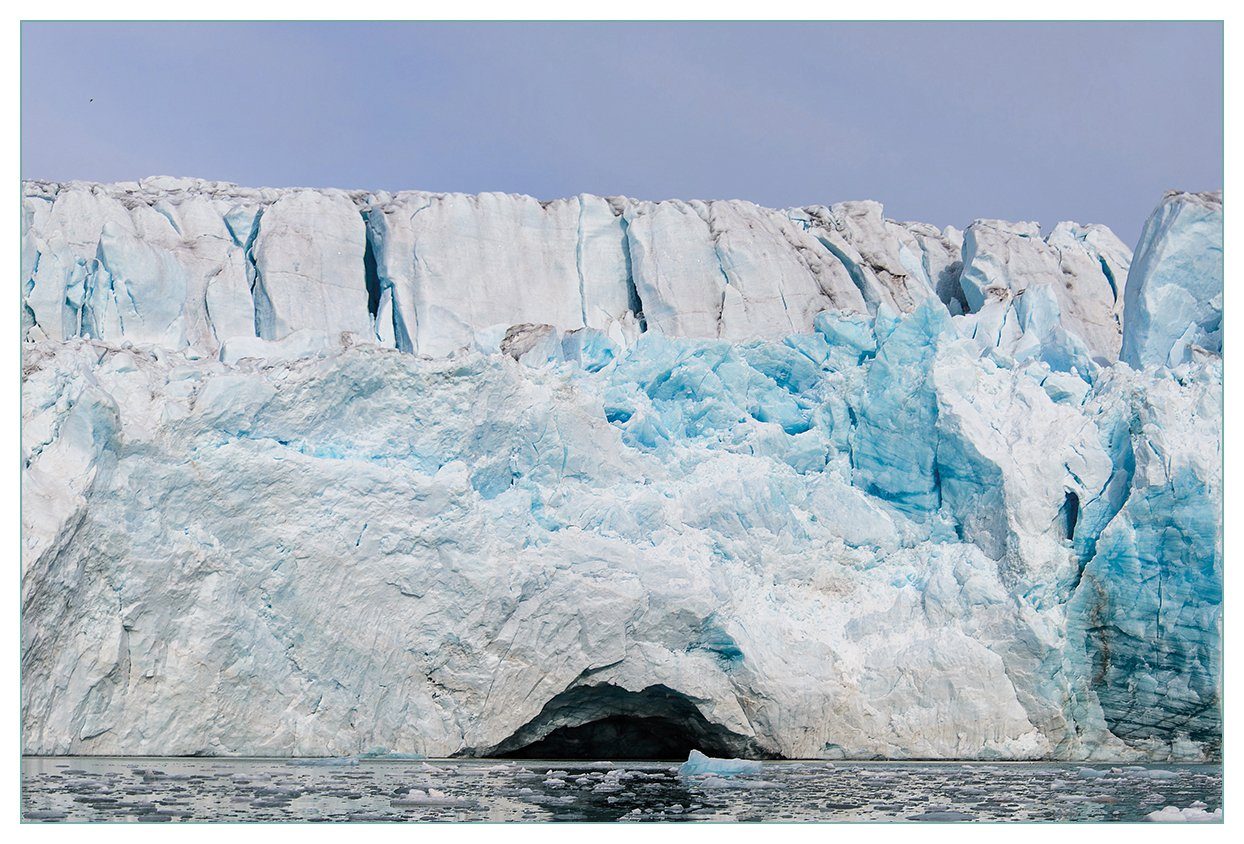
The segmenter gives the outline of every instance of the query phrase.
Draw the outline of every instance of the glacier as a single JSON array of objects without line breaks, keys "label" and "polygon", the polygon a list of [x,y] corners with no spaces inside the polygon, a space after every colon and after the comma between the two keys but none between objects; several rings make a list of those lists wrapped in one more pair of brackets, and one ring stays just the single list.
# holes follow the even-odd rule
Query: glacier
[{"label": "glacier", "polygon": [[22,745],[27,754],[341,756],[368,754],[495,756],[539,748],[601,748],[643,721],[714,757],[1201,760],[1221,754],[1222,444],[1222,195],[1168,193],[1146,224],[1135,254],[1104,226],[977,220],[962,230],[889,220],[875,201],[772,210],[741,201],[650,201],[585,195],[545,203],[525,196],[250,188],[161,176],[127,184],[24,182],[22,245]]}]

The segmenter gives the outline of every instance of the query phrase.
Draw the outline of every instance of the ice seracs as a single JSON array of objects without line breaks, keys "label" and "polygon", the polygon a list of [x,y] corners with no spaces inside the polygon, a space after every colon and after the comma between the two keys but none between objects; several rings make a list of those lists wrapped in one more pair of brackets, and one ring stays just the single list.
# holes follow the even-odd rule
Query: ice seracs
[{"label": "ice seracs", "polygon": [[[647,201],[586,195],[548,202],[507,194],[374,193],[297,189],[248,189],[226,184],[159,177],[135,184],[25,183],[23,273],[26,333],[33,337],[120,339],[214,352],[233,336],[254,336],[275,342],[296,331],[349,332],[407,352],[434,355],[494,342],[513,324],[550,324],[560,331],[590,328],[627,347],[645,329],[668,336],[742,341],[808,333],[817,314],[828,310],[873,314],[880,308],[909,313],[926,300],[940,301],[956,314],[983,309],[986,289],[1022,296],[1031,278],[1042,278],[1065,315],[1054,317],[1095,356],[1117,357],[1117,304],[1130,256],[1105,228],[1061,224],[1047,240],[998,239],[1010,224],[979,222],[967,233],[887,220],[875,201],[775,210],[740,201]],[[1004,308],[979,320],[997,344],[1014,339],[1016,316],[1005,332],[988,326],[1006,321]],[[1073,282],[1056,286],[1054,267]]]},{"label": "ice seracs", "polygon": [[[740,202],[658,202],[586,196],[546,203],[519,196],[250,189],[190,179],[114,185],[26,183],[23,242],[23,751],[30,753],[356,755],[373,748],[427,756],[508,754],[556,735],[579,742],[645,725],[720,756],[1137,759],[1198,759],[1217,754],[1221,737],[1221,261],[1214,198],[1169,197],[1146,229],[1136,263],[1104,227],[974,222],[965,232],[886,220],[876,202],[775,210]],[[1199,303],[1188,312],[1165,309],[1167,299]]]},{"label": "ice seracs", "polygon": [[1108,365],[1119,357],[1121,328],[1116,306],[1126,284],[1129,255],[1125,246],[1102,226],[1082,227],[1072,223],[1061,223],[1044,239],[1037,223],[1010,223],[994,220],[978,220],[965,230],[960,283],[967,306],[975,314],[973,336],[984,343],[1024,356],[1057,355],[1065,360],[1064,369],[1077,364],[1082,371],[1094,362]]},{"label": "ice seracs", "polygon": [[254,298],[255,332],[265,340],[280,340],[296,330],[317,330],[332,334],[349,331],[366,337],[373,322],[368,310],[368,292],[364,274],[365,228],[355,205],[342,193],[303,190],[288,193],[256,215],[254,241],[247,246],[247,254],[253,265],[251,290]]},{"label": "ice seracs", "polygon": [[406,192],[377,198],[364,209],[372,239],[381,299],[390,313],[378,315],[377,326],[383,339],[393,333],[401,349],[439,356],[473,343],[478,332],[527,322],[553,324],[564,330],[581,327],[597,328],[619,341],[635,330],[628,281],[626,233],[619,211],[604,198],[585,195],[549,203],[507,194],[439,195]]},{"label": "ice seracs", "polygon": [[1175,366],[1192,358],[1198,353],[1220,354],[1222,347],[1223,210],[1221,193],[1194,193],[1169,192],[1144,225],[1126,295],[1123,359],[1134,367]]}]

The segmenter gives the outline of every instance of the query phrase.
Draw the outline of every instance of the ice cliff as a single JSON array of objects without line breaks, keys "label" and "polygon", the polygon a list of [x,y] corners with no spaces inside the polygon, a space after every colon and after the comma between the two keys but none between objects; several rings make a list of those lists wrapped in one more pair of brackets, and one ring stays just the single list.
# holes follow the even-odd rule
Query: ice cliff
[{"label": "ice cliff", "polygon": [[23,750],[28,753],[342,755],[369,752],[488,755],[556,746],[600,753],[610,736],[673,735],[710,754],[789,757],[1200,758],[1220,752],[1222,197],[1170,193],[1148,221],[1135,255],[1105,227],[978,220],[963,230],[889,221],[872,201],[774,211],[744,202],[648,202],[586,195],[547,203],[523,196],[256,189],[157,177],[128,185],[25,183],[23,239]]}]

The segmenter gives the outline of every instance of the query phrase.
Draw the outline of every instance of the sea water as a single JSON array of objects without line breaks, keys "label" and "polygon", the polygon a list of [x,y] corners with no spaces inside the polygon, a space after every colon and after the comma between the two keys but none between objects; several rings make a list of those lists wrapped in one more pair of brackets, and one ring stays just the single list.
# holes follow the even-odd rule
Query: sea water
[{"label": "sea water", "polygon": [[430,821],[1140,821],[1168,806],[1211,814],[1222,806],[1222,765],[1088,765],[1069,763],[950,763],[781,761],[764,763],[758,771],[736,776],[679,776],[677,762],[520,760],[422,760],[389,758],[295,759],[28,757],[22,760],[22,812],[26,821],[234,821],[381,822]]}]

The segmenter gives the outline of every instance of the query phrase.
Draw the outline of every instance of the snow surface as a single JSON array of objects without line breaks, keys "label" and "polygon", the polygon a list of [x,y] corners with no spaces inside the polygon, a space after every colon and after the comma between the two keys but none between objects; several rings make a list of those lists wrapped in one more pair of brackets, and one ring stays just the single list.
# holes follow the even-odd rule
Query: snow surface
[{"label": "snow surface", "polygon": [[1201,759],[1220,746],[1221,438],[1221,199],[1183,193],[1166,198],[1146,227],[1136,258],[1104,227],[976,221],[964,231],[888,221],[874,202],[771,211],[743,202],[652,202],[585,196],[545,203],[519,196],[252,189],[157,177],[128,185],[25,183],[23,247],[23,751],[78,754],[485,755],[521,731],[533,740],[631,705],[627,714],[674,718],[727,747],[783,757]]}]

